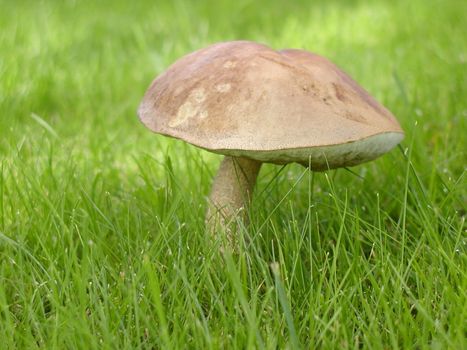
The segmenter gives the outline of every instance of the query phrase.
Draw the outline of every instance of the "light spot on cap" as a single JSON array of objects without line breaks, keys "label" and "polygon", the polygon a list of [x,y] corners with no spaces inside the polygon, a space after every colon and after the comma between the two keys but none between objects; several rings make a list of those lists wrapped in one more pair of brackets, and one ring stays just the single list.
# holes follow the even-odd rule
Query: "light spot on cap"
[{"label": "light spot on cap", "polygon": [[169,121],[169,127],[176,127],[181,125],[188,121],[188,119],[198,116],[203,119],[207,117],[207,111],[202,109],[202,103],[206,100],[206,96],[204,88],[199,88],[193,90],[183,104],[179,108],[175,117]]},{"label": "light spot on cap", "polygon": [[227,83],[222,83],[224,84],[220,84],[216,85],[216,90],[221,93],[225,93],[231,90],[231,84]]},{"label": "light spot on cap", "polygon": [[194,89],[190,94],[189,98],[187,99],[191,99],[196,103],[202,103],[206,98],[205,91],[204,93],[204,88],[197,88],[199,89]]},{"label": "light spot on cap", "polygon": [[183,104],[182,104],[178,110],[177,114],[169,123],[169,127],[175,127],[180,125],[187,121],[188,119],[193,117],[196,113],[197,111],[195,106],[189,101],[188,101]]},{"label": "light spot on cap", "polygon": [[236,62],[234,62],[229,60],[225,62],[223,66],[225,68],[232,68],[236,66]]}]

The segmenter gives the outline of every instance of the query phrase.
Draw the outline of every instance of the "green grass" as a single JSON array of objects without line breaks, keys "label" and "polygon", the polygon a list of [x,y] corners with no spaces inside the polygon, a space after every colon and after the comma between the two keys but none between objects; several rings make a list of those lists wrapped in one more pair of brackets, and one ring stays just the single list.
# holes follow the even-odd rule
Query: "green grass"
[{"label": "green grass", "polygon": [[[0,1],[0,349],[13,349],[254,348],[466,349],[467,298],[465,209],[466,205],[467,63],[467,1],[293,1],[159,1]],[[137,120],[135,110],[151,80],[179,56],[216,41],[249,38],[278,48],[299,47],[323,54],[333,60],[394,112],[407,134],[402,146],[376,161],[347,170],[313,173],[293,164],[283,169],[269,164],[261,170],[251,213],[251,226],[242,233],[250,238],[235,255],[219,255],[219,243],[203,231],[206,196],[221,157],[149,132]]]}]

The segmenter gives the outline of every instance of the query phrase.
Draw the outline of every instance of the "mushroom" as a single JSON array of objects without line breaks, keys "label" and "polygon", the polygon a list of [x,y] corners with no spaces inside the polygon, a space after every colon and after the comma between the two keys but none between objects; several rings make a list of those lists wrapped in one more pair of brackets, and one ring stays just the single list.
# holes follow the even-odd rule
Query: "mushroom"
[{"label": "mushroom", "polygon": [[213,232],[220,222],[224,228],[238,217],[245,219],[245,210],[250,203],[255,182],[262,163],[286,164],[296,162],[316,171],[351,166],[372,160],[387,152],[397,145],[404,137],[403,131],[394,116],[345,73],[324,57],[303,50],[291,49],[276,51],[264,45],[247,41],[235,41],[215,44],[182,57],[154,80],[145,94],[138,111],[139,117],[143,124],[154,132],[183,140],[191,144],[225,156],[212,186],[206,220]]}]

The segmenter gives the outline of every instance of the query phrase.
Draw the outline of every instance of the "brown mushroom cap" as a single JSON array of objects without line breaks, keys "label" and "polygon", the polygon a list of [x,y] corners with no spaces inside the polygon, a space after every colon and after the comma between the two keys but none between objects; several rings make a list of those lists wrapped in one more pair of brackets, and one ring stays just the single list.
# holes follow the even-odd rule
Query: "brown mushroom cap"
[{"label": "brown mushroom cap", "polygon": [[296,162],[308,165],[311,161],[311,168],[317,170],[358,164],[375,158],[391,149],[403,139],[403,132],[395,117],[338,67],[323,57],[301,50],[289,50],[275,51],[264,45],[246,41],[235,41],[216,44],[182,57],[152,82],[139,108],[139,117],[148,128],[155,132],[180,139],[213,152],[229,155],[246,157],[260,161],[282,164]]}]

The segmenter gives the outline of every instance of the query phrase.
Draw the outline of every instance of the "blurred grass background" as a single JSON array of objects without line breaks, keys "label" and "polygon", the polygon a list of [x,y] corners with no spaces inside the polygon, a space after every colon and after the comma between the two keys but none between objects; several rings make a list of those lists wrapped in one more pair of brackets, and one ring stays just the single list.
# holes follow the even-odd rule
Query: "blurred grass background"
[{"label": "blurred grass background", "polygon": [[[464,348],[466,304],[465,247],[467,76],[466,1],[248,1],[54,1],[0,0],[0,334],[6,334],[0,348],[215,348],[226,347],[251,348]],[[303,48],[326,56],[350,74],[397,116],[407,134],[401,148],[378,160],[352,169],[359,177],[343,170],[317,174],[306,173],[298,166],[264,168],[259,178],[249,237],[238,256],[221,259],[203,228],[204,203],[220,157],[148,132],[137,120],[136,107],[153,78],[181,55],[215,42],[236,39],[256,40],[276,48]]]}]

